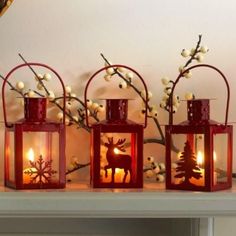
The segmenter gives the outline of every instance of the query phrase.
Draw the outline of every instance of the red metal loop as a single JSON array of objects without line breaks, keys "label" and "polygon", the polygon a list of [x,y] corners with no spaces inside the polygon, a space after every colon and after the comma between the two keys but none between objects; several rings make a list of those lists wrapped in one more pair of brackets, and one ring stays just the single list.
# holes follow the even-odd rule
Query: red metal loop
[{"label": "red metal loop", "polygon": [[31,63],[27,63],[21,64],[13,68],[7,75],[4,80],[2,87],[2,95],[3,111],[5,126],[9,128],[13,126],[12,124],[8,124],[7,119],[6,109],[5,102],[5,87],[6,83],[9,78],[17,69],[28,66],[35,66],[44,67],[48,69],[54,73],[56,75],[60,82],[63,89],[63,122],[65,125],[65,111],[66,105],[65,107],[66,101],[66,93],[64,84],[62,79],[58,73],[55,70],[48,66],[44,64],[39,63],[35,63],[29,62]]},{"label": "red metal loop", "polygon": [[169,120],[169,124],[172,125],[173,125],[173,98],[174,90],[176,86],[179,81],[183,76],[186,73],[195,68],[201,67],[205,67],[210,68],[216,71],[221,75],[225,82],[227,89],[227,96],[226,107],[225,122],[225,126],[227,125],[228,119],[229,102],[230,100],[230,88],[227,80],[224,74],[217,68],[211,65],[205,64],[198,64],[200,65],[195,65],[188,68],[181,73],[179,75],[173,84],[172,91],[170,95],[170,107]]},{"label": "red metal loop", "polygon": [[136,71],[133,69],[129,67],[124,65],[117,64],[115,65],[111,65],[104,67],[100,69],[91,76],[86,85],[84,95],[85,107],[86,119],[86,123],[89,128],[91,128],[91,126],[89,124],[88,116],[87,99],[87,91],[90,84],[93,79],[101,72],[106,70],[110,68],[116,68],[121,67],[127,69],[131,71],[135,74],[137,75],[137,76],[141,81],[144,87],[146,93],[145,106],[145,117],[144,128],[148,127],[147,126],[147,114],[148,92],[147,87],[145,82],[141,75]]}]

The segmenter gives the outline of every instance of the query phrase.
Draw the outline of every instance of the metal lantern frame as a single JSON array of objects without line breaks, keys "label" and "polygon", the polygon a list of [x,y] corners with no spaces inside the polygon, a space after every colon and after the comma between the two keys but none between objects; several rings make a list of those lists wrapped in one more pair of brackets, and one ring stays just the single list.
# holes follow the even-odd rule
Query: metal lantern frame
[{"label": "metal lantern frame", "polygon": [[[188,68],[179,75],[173,84],[172,91],[169,98],[170,103],[169,124],[165,127],[166,139],[166,188],[169,189],[185,190],[204,191],[214,191],[231,188],[232,184],[232,170],[233,130],[233,126],[228,124],[228,116],[230,96],[230,88],[227,80],[224,74],[220,70],[215,67],[211,65],[205,64],[199,64]],[[187,73],[196,68],[200,68],[204,67],[212,69],[220,74],[224,81],[226,85],[227,89],[227,97],[225,115],[225,120],[223,124],[209,120],[197,122],[193,121],[192,123],[188,121],[183,122],[177,125],[173,125],[173,95],[177,84],[186,72]],[[189,142],[190,146],[194,146],[194,142],[193,138],[194,134],[205,134],[204,145],[204,158],[205,163],[204,167],[205,175],[204,181],[205,180],[204,186],[190,185],[192,186],[182,186],[178,184],[172,182],[171,150],[172,142],[172,134],[183,134],[187,135],[187,141]],[[227,156],[224,158],[227,158],[227,173],[226,182],[222,183],[218,183],[214,184],[214,134],[227,134]],[[188,107],[188,112],[190,111],[190,107]],[[201,98],[199,102],[202,102]]]},{"label": "metal lantern frame", "polygon": [[[85,90],[84,96],[86,116],[86,123],[89,128],[91,128],[91,160],[90,179],[91,185],[95,188],[143,188],[143,132],[147,125],[147,110],[148,92],[147,87],[143,79],[140,74],[133,69],[127,66],[119,64],[115,65],[110,65],[100,69],[91,76],[86,85]],[[110,68],[114,68],[115,70],[120,67],[124,68],[134,73],[141,81],[146,93],[144,100],[145,104],[145,113],[144,124],[138,124],[135,122],[126,119],[127,113],[127,99],[107,99],[106,114],[109,119],[95,123],[90,125],[88,116],[87,97],[87,93],[89,86],[91,82],[97,75],[106,70]],[[131,134],[131,150],[133,154],[131,154],[132,158],[136,158],[136,163],[132,163],[132,173],[135,168],[135,181],[127,183],[126,182],[116,183],[115,181],[107,183],[102,182],[100,178],[100,171],[101,169],[100,162],[101,136],[102,133],[124,133]],[[120,120],[120,114],[122,117]],[[113,137],[112,140],[113,143]]]},{"label": "metal lantern frame", "polygon": [[[2,93],[3,113],[5,125],[5,185],[12,188],[19,189],[37,189],[64,188],[66,183],[65,172],[65,111],[66,93],[64,84],[62,79],[58,73],[53,69],[47,65],[40,63],[29,62],[29,63],[20,64],[12,69],[6,76],[2,86]],[[59,80],[63,90],[63,117],[62,122],[59,123],[46,119],[46,109],[47,97],[41,98],[25,98],[25,118],[15,122],[11,123],[8,122],[5,98],[5,87],[11,75],[17,70],[26,67],[31,67],[33,66],[46,68],[55,74],[57,79]],[[23,136],[24,132],[58,132],[58,150],[59,156],[53,158],[58,160],[58,177],[55,181],[44,183],[31,183],[25,184],[23,177],[23,170],[24,150],[23,146],[24,138]],[[9,145],[10,140],[9,136],[9,132],[13,132],[14,146],[14,180],[10,180],[9,175],[9,169],[10,165],[9,160],[10,156],[7,152]],[[26,107],[30,109],[28,111]],[[38,107],[33,107],[36,105]]]}]

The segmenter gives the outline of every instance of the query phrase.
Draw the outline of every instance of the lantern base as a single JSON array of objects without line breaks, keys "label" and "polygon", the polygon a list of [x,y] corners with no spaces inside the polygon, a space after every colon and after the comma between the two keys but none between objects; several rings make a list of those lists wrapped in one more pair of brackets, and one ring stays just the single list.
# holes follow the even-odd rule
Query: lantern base
[{"label": "lantern base", "polygon": [[62,189],[66,187],[65,183],[53,183],[37,184],[17,184],[10,181],[5,181],[5,186],[11,188],[18,190],[29,189]]},{"label": "lantern base", "polygon": [[93,183],[92,186],[94,188],[130,188],[128,189],[133,188],[143,188],[143,183],[133,183],[135,184],[129,183],[113,183],[115,184],[111,183]]},{"label": "lantern base", "polygon": [[179,184],[178,185],[174,184],[170,184],[166,183],[166,189],[171,190],[176,190],[193,191],[210,192],[218,191],[223,190],[229,189],[232,188],[232,183],[218,183],[217,185],[213,186],[186,186]]}]

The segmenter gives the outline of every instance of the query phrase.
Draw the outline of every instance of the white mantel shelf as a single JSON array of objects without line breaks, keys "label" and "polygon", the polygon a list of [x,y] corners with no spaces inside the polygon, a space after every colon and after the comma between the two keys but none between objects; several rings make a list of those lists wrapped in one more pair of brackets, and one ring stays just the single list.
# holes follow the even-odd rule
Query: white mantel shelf
[{"label": "white mantel shelf", "polygon": [[65,190],[35,191],[16,191],[2,187],[0,189],[0,217],[19,217],[26,218],[30,217],[73,218],[96,218],[100,217],[105,218],[155,218],[200,217],[225,216],[236,216],[236,182],[231,190],[210,193],[177,191],[165,191],[163,185],[159,184],[146,184],[144,190],[95,190],[90,188],[85,184],[69,184]]}]

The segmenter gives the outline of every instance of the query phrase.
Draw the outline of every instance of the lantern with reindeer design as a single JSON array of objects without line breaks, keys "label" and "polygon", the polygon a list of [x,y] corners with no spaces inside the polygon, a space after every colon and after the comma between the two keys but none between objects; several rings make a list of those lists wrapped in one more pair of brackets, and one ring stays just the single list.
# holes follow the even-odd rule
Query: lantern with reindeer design
[{"label": "lantern with reindeer design", "polygon": [[[38,189],[61,188],[65,188],[65,88],[62,80],[56,71],[46,65],[38,63],[25,63],[17,66],[8,73],[4,81],[2,88],[3,114],[6,128],[5,133],[5,185],[12,188],[21,189]],[[47,97],[24,97],[24,118],[21,119],[13,123],[9,123],[7,119],[5,100],[5,86],[9,78],[15,71],[24,67],[28,67],[32,68],[32,66],[43,67],[52,71],[59,80],[62,86],[64,95],[63,122],[55,122],[46,118],[46,113]]]},{"label": "lantern with reindeer design", "polygon": [[89,80],[86,86],[85,90],[86,118],[87,124],[91,129],[91,183],[94,188],[142,188],[143,184],[143,131],[147,123],[147,105],[145,111],[145,124],[138,124],[135,122],[128,119],[128,99],[106,99],[106,120],[89,125],[87,103],[87,90],[92,80],[101,72],[110,68],[112,68],[116,71],[118,67],[122,67],[134,72],[141,81],[145,89],[147,97],[147,87],[142,77],[135,71],[133,69],[123,65],[112,65],[103,68],[96,72]]},{"label": "lantern with reindeer design", "polygon": [[[213,191],[230,188],[232,185],[232,147],[233,127],[227,123],[230,93],[229,85],[225,76],[220,70],[210,65],[201,64],[190,67],[181,73],[174,83],[170,97],[170,114],[169,125],[166,126],[166,188],[169,189],[188,190],[201,191]],[[173,125],[173,111],[172,102],[174,90],[177,84],[183,75],[193,69],[200,67],[206,67],[214,70],[219,73],[226,83],[228,96],[227,101],[225,121],[224,123],[217,122],[210,119],[210,108],[209,99],[195,99],[187,101],[187,106],[188,120],[177,125]],[[179,153],[171,151],[171,146],[174,145],[179,149]]]}]

